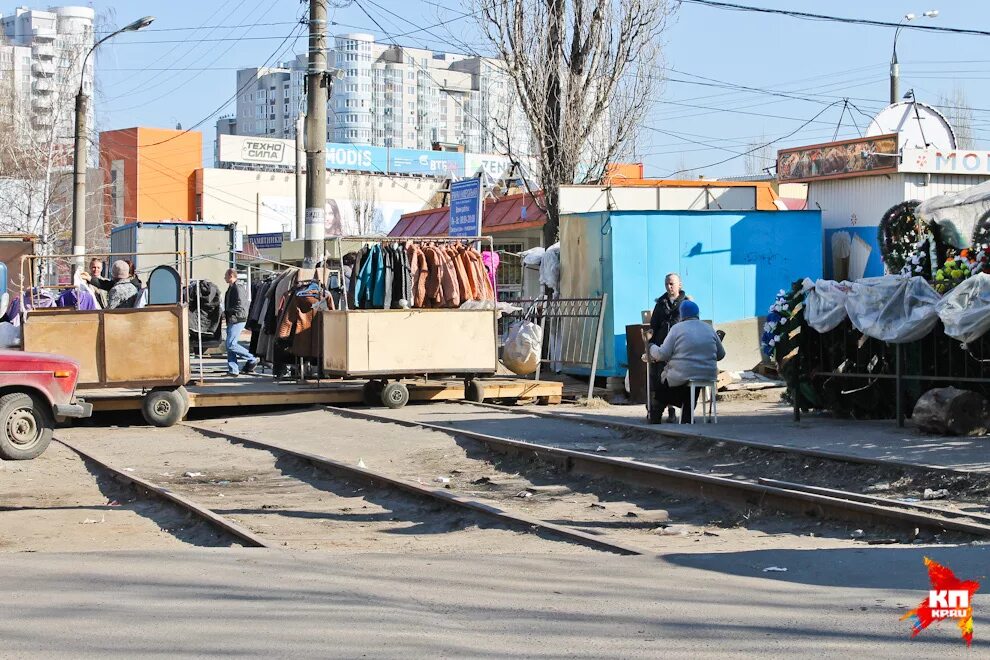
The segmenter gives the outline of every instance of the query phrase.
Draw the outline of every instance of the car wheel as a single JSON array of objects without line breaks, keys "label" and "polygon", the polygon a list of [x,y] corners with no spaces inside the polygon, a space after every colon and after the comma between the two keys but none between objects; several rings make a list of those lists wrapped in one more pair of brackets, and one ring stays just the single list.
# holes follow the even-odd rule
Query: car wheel
[{"label": "car wheel", "polygon": [[171,427],[180,421],[186,413],[187,405],[181,393],[176,390],[153,390],[144,396],[142,404],[142,415],[149,424],[160,427]]},{"label": "car wheel", "polygon": [[42,454],[51,442],[54,425],[54,418],[46,406],[40,405],[33,396],[23,393],[11,393],[0,397],[0,457],[7,460],[23,460],[32,459]]}]

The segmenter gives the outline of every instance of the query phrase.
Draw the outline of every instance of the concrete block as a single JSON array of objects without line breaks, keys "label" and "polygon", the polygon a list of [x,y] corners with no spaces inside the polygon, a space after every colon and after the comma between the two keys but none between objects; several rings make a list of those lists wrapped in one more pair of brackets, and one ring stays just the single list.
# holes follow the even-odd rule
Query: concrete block
[{"label": "concrete block", "polygon": [[726,352],[726,356],[719,364],[719,369],[723,371],[750,371],[764,360],[760,348],[760,340],[763,324],[763,319],[754,317],[731,322],[717,324],[714,328],[726,332],[722,342]]}]

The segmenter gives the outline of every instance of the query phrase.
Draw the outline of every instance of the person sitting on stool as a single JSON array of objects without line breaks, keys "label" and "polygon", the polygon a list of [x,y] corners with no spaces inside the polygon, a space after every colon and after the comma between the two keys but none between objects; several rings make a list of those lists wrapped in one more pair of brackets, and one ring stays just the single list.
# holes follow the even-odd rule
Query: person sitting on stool
[{"label": "person sitting on stool", "polygon": [[652,362],[666,362],[656,393],[655,409],[661,413],[651,418],[651,423],[659,423],[665,406],[674,406],[681,408],[681,424],[688,423],[690,419],[690,394],[689,381],[716,381],[718,373],[717,362],[726,356],[719,336],[711,326],[699,319],[699,306],[691,300],[685,300],[679,305],[680,321],[673,326],[660,346],[649,345],[649,357]]}]

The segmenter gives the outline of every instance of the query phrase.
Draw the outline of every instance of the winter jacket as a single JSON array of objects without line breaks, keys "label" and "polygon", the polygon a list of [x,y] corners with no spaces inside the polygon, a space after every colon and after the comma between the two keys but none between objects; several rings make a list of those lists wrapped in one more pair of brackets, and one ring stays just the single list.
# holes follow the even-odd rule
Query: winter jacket
[{"label": "winter jacket", "polygon": [[679,321],[679,305],[688,297],[682,289],[677,297],[673,299],[666,293],[656,299],[656,304],[651,317],[651,325],[652,335],[650,343],[660,346],[664,341],[669,331]]},{"label": "winter jacket", "polygon": [[680,322],[673,326],[658,349],[650,349],[651,356],[658,361],[667,363],[661,377],[670,386],[686,385],[689,380],[716,381],[718,373],[717,362],[725,357],[725,351],[714,328],[699,319],[689,319]]},{"label": "winter jacket", "polygon": [[228,326],[234,324],[248,321],[248,298],[245,285],[238,281],[229,286],[226,292],[224,300],[224,316]]},{"label": "winter jacket", "polygon": [[127,308],[133,308],[138,298],[139,291],[130,280],[119,280],[113,285],[108,294],[108,309]]}]

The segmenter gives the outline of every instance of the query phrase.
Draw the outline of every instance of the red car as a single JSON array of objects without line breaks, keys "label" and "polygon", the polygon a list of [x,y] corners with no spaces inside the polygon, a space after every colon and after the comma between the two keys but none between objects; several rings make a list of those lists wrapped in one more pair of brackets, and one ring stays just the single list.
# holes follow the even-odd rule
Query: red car
[{"label": "red car", "polygon": [[76,361],[63,356],[0,349],[0,458],[8,460],[32,459],[44,452],[51,440],[55,423],[64,419],[90,417],[93,406],[74,397],[80,367]]}]

